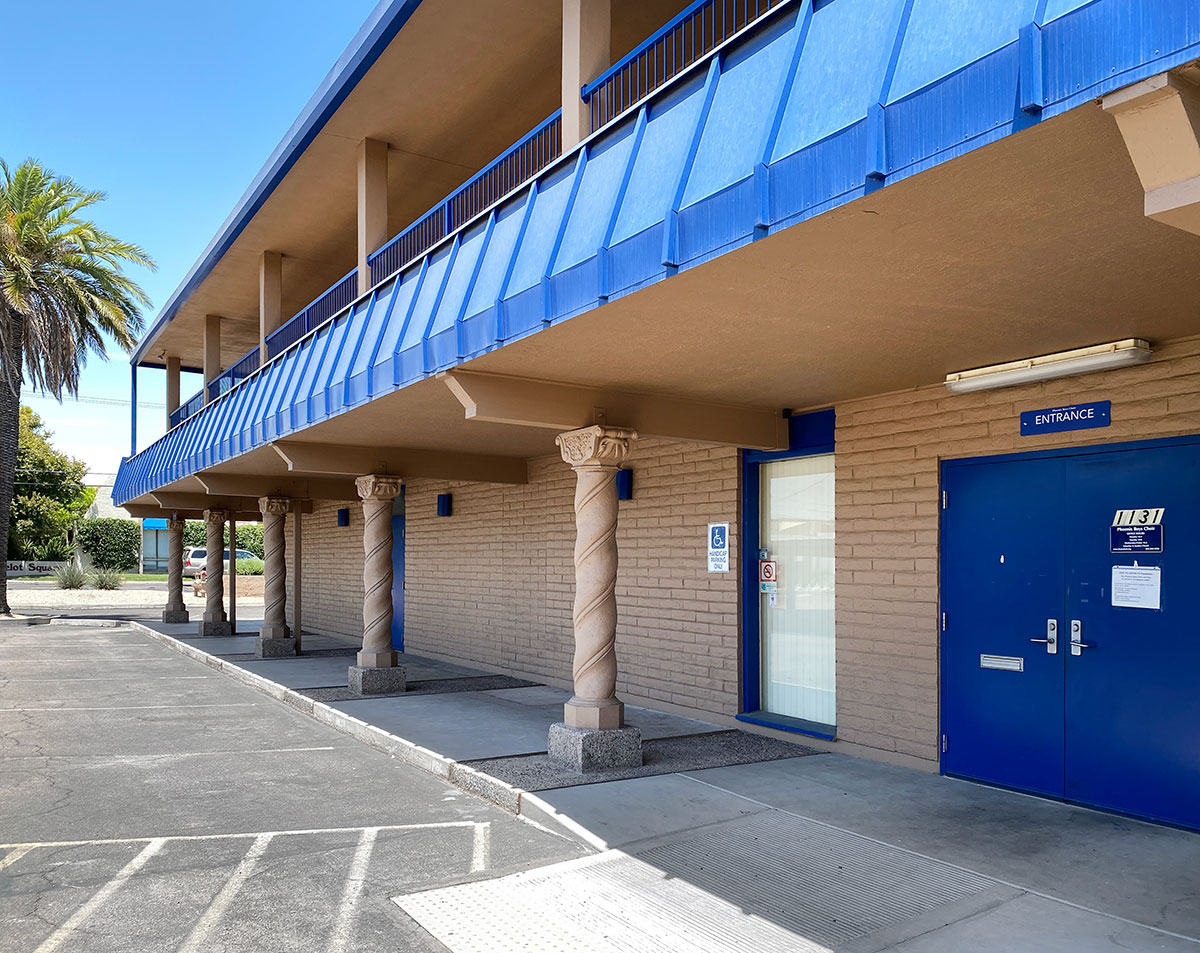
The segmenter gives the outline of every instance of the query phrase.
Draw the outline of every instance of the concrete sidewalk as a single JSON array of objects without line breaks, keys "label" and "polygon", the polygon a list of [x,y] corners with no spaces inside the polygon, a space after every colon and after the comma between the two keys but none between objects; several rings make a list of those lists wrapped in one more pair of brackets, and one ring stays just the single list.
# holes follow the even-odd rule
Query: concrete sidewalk
[{"label": "concrete sidewalk", "polygon": [[[718,949],[966,951],[1091,951],[1103,948],[1200,951],[1200,835],[846,756],[830,754],[664,713],[631,707],[627,718],[648,738],[646,775],[615,780],[570,778],[544,770],[546,733],[569,693],[544,685],[471,691],[488,673],[430,659],[405,659],[411,680],[454,687],[439,691],[323,704],[313,696],[343,684],[353,646],[306,637],[312,657],[266,661],[247,659],[253,638],[197,639],[193,627],[152,626],[184,651],[209,653],[213,665],[323,719],[367,740],[531,819],[569,832],[600,852],[580,862],[395,899],[399,906],[452,950],[489,949],[497,936],[550,914],[540,949]],[[601,899],[584,904],[563,901],[577,894]],[[668,754],[656,753],[655,744],[675,745]]]}]

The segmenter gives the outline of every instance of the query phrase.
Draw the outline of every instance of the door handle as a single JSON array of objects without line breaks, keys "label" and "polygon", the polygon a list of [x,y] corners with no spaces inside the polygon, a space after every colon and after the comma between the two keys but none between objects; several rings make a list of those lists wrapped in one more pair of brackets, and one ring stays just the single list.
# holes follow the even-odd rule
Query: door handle
[{"label": "door handle", "polygon": [[1071,648],[1071,654],[1074,656],[1081,656],[1083,648],[1092,648],[1096,647],[1094,644],[1082,642],[1082,624],[1081,620],[1071,620],[1070,642]]},{"label": "door handle", "polygon": [[1046,638],[1031,638],[1029,641],[1033,643],[1045,644],[1047,653],[1052,654],[1057,654],[1057,621],[1054,619],[1047,619],[1046,624]]}]

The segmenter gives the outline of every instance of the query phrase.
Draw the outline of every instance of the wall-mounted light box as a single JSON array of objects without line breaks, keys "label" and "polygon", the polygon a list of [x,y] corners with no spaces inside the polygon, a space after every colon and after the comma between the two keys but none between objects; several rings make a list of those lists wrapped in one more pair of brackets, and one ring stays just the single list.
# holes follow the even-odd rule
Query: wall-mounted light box
[{"label": "wall-mounted light box", "polygon": [[452,515],[452,495],[448,493],[437,495],[436,508],[436,515],[439,517],[448,517]]},{"label": "wall-mounted light box", "polygon": [[349,508],[341,508],[337,510],[337,526],[341,527],[345,527],[349,526]]}]

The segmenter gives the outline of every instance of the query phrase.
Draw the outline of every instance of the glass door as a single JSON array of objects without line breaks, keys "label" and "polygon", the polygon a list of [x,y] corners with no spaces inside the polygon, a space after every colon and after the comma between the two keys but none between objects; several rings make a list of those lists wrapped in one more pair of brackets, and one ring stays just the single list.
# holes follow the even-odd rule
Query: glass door
[{"label": "glass door", "polygon": [[760,572],[759,601],[762,709],[767,713],[832,727],[836,722],[834,590],[834,459],[831,453],[762,463],[759,468],[759,548],[773,565]]}]

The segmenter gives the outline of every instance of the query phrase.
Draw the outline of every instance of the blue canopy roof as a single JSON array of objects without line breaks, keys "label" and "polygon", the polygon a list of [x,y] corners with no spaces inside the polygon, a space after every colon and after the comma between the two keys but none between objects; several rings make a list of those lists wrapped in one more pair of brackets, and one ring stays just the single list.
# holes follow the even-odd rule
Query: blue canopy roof
[{"label": "blue canopy roof", "polygon": [[113,494],[119,504],[588,310],[1111,91],[1200,56],[1200,5],[1188,0],[805,0],[780,6],[764,22],[697,64],[367,295],[121,466]]}]

